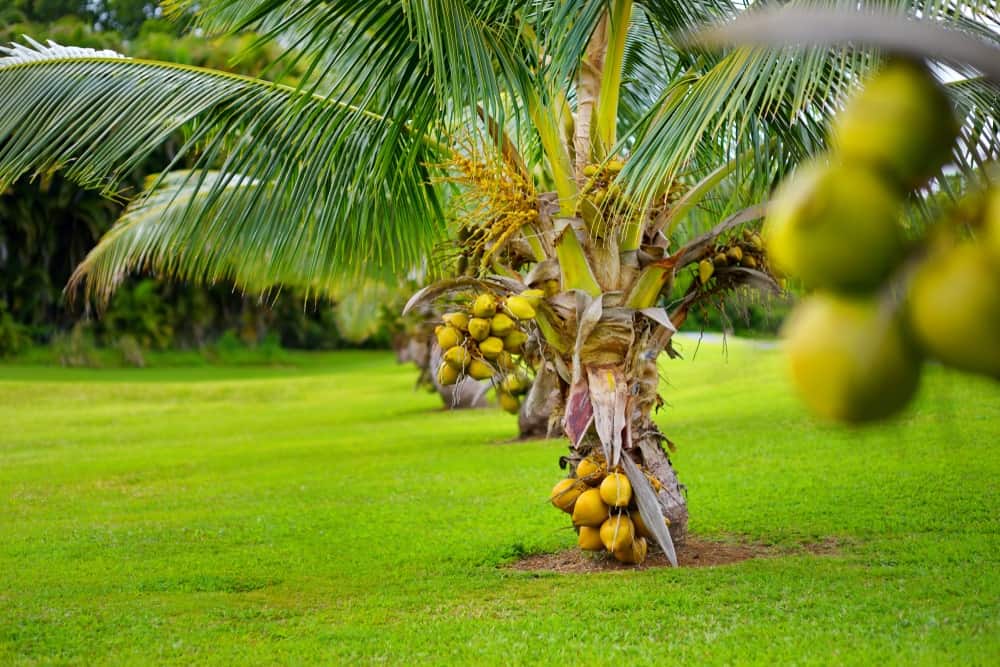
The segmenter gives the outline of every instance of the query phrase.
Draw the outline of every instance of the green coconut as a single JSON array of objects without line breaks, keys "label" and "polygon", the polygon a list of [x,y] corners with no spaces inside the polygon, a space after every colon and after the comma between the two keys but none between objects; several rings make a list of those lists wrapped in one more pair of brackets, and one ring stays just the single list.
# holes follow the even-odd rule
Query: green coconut
[{"label": "green coconut", "polygon": [[926,352],[944,363],[959,369],[1000,379],[1000,264],[983,245],[965,242],[954,246],[937,249],[928,256],[913,276],[908,297],[909,322],[915,338]]},{"label": "green coconut", "polygon": [[864,87],[848,102],[846,108],[832,121],[831,142],[833,149],[844,161],[867,164],[889,174],[906,189],[914,189],[922,185],[950,160],[952,147],[958,135],[959,126],[947,94],[925,67],[912,61],[898,60],[890,63],[865,83]]},{"label": "green coconut", "polygon": [[903,200],[876,171],[861,165],[828,164],[813,162],[800,168],[778,188],[772,200],[764,229],[764,239],[770,259],[781,273],[800,278],[805,286],[841,292],[869,292],[883,284],[904,256],[904,239],[899,220]]},{"label": "green coconut", "polygon": [[886,418],[901,410],[915,394],[920,374],[920,356],[905,336],[899,317],[888,308],[871,299],[849,299],[821,293],[809,297],[797,306],[783,329],[792,382],[809,408],[820,417],[831,420],[856,423]]}]

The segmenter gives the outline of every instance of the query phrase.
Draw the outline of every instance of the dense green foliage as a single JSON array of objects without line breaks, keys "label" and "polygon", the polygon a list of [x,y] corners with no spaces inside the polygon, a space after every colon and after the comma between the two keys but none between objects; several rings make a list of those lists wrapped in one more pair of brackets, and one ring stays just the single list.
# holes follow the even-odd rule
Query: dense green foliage
[{"label": "dense green foliage", "polygon": [[[287,291],[264,298],[243,295],[227,283],[210,286],[188,286],[146,279],[126,282],[101,317],[68,300],[63,290],[73,270],[120,215],[124,205],[71,182],[58,174],[43,178],[21,180],[0,195],[0,356],[15,354],[32,342],[65,346],[111,347],[138,345],[139,349],[204,348],[225,334],[251,345],[261,344],[268,336],[276,337],[284,347],[330,349],[361,344],[386,346],[388,331],[383,327],[362,339],[349,330],[340,332],[329,300],[306,302],[301,291]],[[95,16],[72,3],[21,3],[11,21],[0,25],[0,44],[26,35],[72,45],[122,51],[135,57],[166,60],[247,74],[259,74],[275,56],[273,47],[238,57],[250,44],[254,35],[209,40],[192,34],[177,36],[176,26],[157,19],[142,20],[119,33],[111,29],[119,24],[112,22],[106,29],[94,30]],[[164,168],[176,153],[180,135],[148,159],[128,180],[126,193],[140,190],[145,175]],[[101,356],[92,350],[63,359],[95,359]],[[126,1],[108,6],[127,7]]]},{"label": "dense green foliage", "polygon": [[[231,664],[235,662],[440,664],[609,663],[987,664],[1000,652],[1000,502],[995,444],[1000,438],[1000,390],[997,385],[932,367],[917,402],[896,423],[852,432],[815,426],[786,390],[778,354],[730,341],[728,362],[715,345],[703,343],[695,361],[665,364],[667,408],[657,420],[680,447],[674,459],[688,488],[696,537],[776,544],[783,555],[724,567],[583,575],[530,574],[503,569],[518,554],[569,549],[576,541],[563,516],[544,501],[559,472],[560,442],[508,443],[512,418],[493,410],[442,414],[437,398],[411,391],[412,376],[381,352],[288,356],[284,368],[92,370],[0,366],[0,582],[0,662]],[[811,556],[799,545],[826,540],[839,544],[833,554]]]}]

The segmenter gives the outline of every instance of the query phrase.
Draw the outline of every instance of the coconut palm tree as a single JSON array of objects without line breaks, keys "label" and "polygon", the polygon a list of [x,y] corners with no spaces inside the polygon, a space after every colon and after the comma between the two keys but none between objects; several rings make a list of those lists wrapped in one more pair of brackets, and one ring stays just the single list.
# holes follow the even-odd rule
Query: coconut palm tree
[{"label": "coconut palm tree", "polygon": [[[69,177],[119,198],[122,178],[165,138],[184,130],[188,140],[178,155],[195,168],[155,177],[76,273],[90,297],[101,300],[130,272],[143,271],[199,283],[230,279],[247,291],[294,283],[323,294],[357,278],[388,278],[417,268],[430,279],[443,278],[412,301],[462,300],[483,292],[503,298],[534,286],[543,289],[526,354],[538,377],[525,402],[563,427],[570,441],[570,464],[593,454],[631,479],[640,513],[667,555],[687,530],[686,502],[651,414],[659,404],[657,360],[662,352],[675,356],[671,336],[693,309],[712,307],[741,286],[775,286],[756,237],[737,228],[758,221],[771,186],[795,164],[824,146],[824,122],[879,56],[838,46],[793,51],[744,48],[715,52],[693,47],[677,37],[707,22],[726,20],[744,9],[723,0],[424,0],[167,0],[168,14],[194,17],[194,26],[207,34],[252,30],[286,49],[276,68],[299,68],[297,82],[283,85],[209,70],[31,43],[15,47],[0,62],[0,189],[23,174],[61,170]],[[999,41],[981,7],[887,0],[878,6],[952,25],[991,43]],[[955,103],[974,132],[982,89],[967,82],[953,86]],[[958,166],[975,166],[996,144],[977,135]]]}]

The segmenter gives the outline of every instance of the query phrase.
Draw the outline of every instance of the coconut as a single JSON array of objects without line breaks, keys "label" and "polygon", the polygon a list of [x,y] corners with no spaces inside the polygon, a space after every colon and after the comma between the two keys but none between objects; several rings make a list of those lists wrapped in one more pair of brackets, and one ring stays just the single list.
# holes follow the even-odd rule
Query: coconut
[{"label": "coconut", "polygon": [[600,551],[604,550],[604,545],[601,539],[599,528],[588,526],[581,526],[579,529],[578,544],[581,549],[589,551]]},{"label": "coconut", "polygon": [[604,478],[606,470],[603,464],[591,457],[586,457],[580,461],[577,467],[576,472],[577,477],[582,479],[592,486],[598,486]]},{"label": "coconut", "polygon": [[528,340],[528,335],[524,332],[518,329],[515,329],[505,336],[503,340],[504,349],[513,353],[519,353],[522,349],[524,343]]},{"label": "coconut", "polygon": [[573,508],[579,497],[586,487],[570,477],[559,481],[553,488],[550,494],[550,502],[556,507],[568,513],[573,512]]},{"label": "coconut", "polygon": [[837,421],[863,422],[887,417],[902,409],[914,394],[918,384],[920,369],[919,356],[905,336],[898,316],[874,300],[841,298],[826,294],[817,294],[799,303],[783,329],[792,382],[805,402],[819,417]]},{"label": "coconut", "polygon": [[518,414],[520,407],[520,400],[515,396],[510,393],[503,391],[498,391],[497,393],[498,403],[502,409],[511,414]]},{"label": "coconut", "polygon": [[545,297],[545,292],[540,289],[528,289],[521,292],[520,296],[527,300],[530,305],[534,308],[537,308]]},{"label": "coconut", "polygon": [[802,167],[779,187],[771,202],[764,230],[764,237],[770,259],[782,273],[802,279],[806,286],[844,292],[867,292],[879,287],[899,263],[904,253],[904,241],[899,221],[902,199],[877,172],[862,165],[827,164],[813,162]]},{"label": "coconut", "polygon": [[522,378],[515,373],[510,373],[505,376],[501,383],[501,389],[512,394],[517,394],[522,392]]},{"label": "coconut", "polygon": [[726,255],[727,259],[730,263],[734,265],[738,265],[743,258],[743,253],[742,249],[738,246],[732,246],[726,251]]},{"label": "coconut", "polygon": [[479,344],[479,348],[484,358],[491,360],[495,359],[503,352],[504,346],[503,340],[499,338],[490,336]]},{"label": "coconut", "polygon": [[511,296],[506,301],[506,310],[519,320],[529,320],[534,318],[536,314],[535,310],[529,300],[522,296]]},{"label": "coconut", "polygon": [[502,338],[512,332],[515,328],[515,321],[503,313],[500,313],[492,317],[491,326],[491,333],[495,336]]},{"label": "coconut", "polygon": [[648,551],[648,543],[646,538],[642,537],[638,537],[629,545],[624,546],[612,552],[613,556],[622,563],[631,564],[642,564],[646,558]]},{"label": "coconut", "polygon": [[470,363],[471,357],[468,351],[462,347],[453,347],[444,353],[443,358],[446,363],[458,371],[463,371]]},{"label": "coconut", "polygon": [[633,524],[630,518],[624,514],[612,515],[606,520],[602,524],[600,528],[600,535],[602,542],[607,550],[613,552],[627,546],[630,546],[634,540],[635,533]]},{"label": "coconut", "polygon": [[472,307],[473,315],[477,318],[489,319],[496,313],[496,298],[491,294],[484,293],[479,295],[475,300]]},{"label": "coconut", "polygon": [[869,164],[892,175],[900,184],[909,189],[921,186],[950,160],[952,146],[958,135],[958,126],[947,95],[926,68],[912,61],[894,61],[870,79],[832,123],[831,142],[832,147],[845,161]]},{"label": "coconut", "polygon": [[490,335],[491,321],[487,319],[475,317],[469,321],[468,328],[470,336],[477,341],[483,341]]},{"label": "coconut", "polygon": [[463,312],[450,312],[443,315],[442,319],[446,324],[455,328],[461,331],[468,331],[469,316]]},{"label": "coconut", "polygon": [[714,264],[705,258],[698,263],[698,273],[701,284],[705,284],[710,279],[714,272]]},{"label": "coconut", "polygon": [[598,527],[602,525],[609,516],[609,508],[603,501],[598,490],[591,488],[582,492],[577,499],[572,514],[572,520],[575,526],[587,526]]},{"label": "coconut", "polygon": [[613,472],[604,479],[599,487],[602,498],[607,505],[614,507],[624,507],[628,505],[632,497],[632,490],[630,482],[625,475],[617,472]]},{"label": "coconut", "polygon": [[496,360],[496,364],[502,369],[509,369],[514,367],[514,362],[513,358],[509,352],[503,351],[498,356]]},{"label": "coconut", "polygon": [[438,383],[443,386],[453,385],[459,380],[460,371],[456,369],[447,363],[442,363],[438,370],[437,377]]},{"label": "coconut", "polygon": [[462,340],[463,336],[460,330],[452,326],[444,326],[435,331],[438,344],[442,350],[448,350],[460,344]]},{"label": "coconut", "polygon": [[947,364],[969,372],[982,374],[1000,379],[1000,262],[996,262],[985,247],[967,241],[956,246],[936,249],[917,270],[911,283],[908,301],[909,324],[918,342],[926,352]]},{"label": "coconut", "polygon": [[1000,265],[1000,187],[995,187],[987,193],[984,214],[983,225],[985,229],[985,236],[984,241],[986,246],[993,255],[993,261],[996,265]]},{"label": "coconut", "polygon": [[468,366],[467,374],[475,380],[484,380],[492,378],[495,374],[494,368],[487,363],[478,359],[472,359]]}]

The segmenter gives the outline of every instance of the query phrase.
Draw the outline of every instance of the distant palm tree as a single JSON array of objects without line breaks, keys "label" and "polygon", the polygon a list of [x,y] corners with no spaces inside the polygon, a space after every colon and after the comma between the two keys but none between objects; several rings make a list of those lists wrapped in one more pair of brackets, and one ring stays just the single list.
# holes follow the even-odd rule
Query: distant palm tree
[{"label": "distant palm tree", "polygon": [[[317,293],[335,292],[358,277],[388,278],[416,267],[431,277],[466,276],[439,283],[424,298],[486,289],[504,295],[530,285],[550,290],[537,315],[537,387],[525,402],[555,413],[571,438],[571,462],[593,451],[622,466],[636,487],[640,513],[666,515],[675,541],[686,534],[687,506],[651,415],[659,401],[657,359],[692,308],[713,307],[739,286],[773,284],[753,236],[735,234],[735,227],[758,219],[772,185],[795,164],[824,146],[824,122],[878,58],[869,52],[840,48],[794,51],[741,48],[719,54],[688,47],[676,37],[705,23],[731,18],[743,9],[725,0],[338,0],[167,0],[168,13],[194,13],[196,27],[208,34],[252,29],[287,48],[276,68],[296,66],[305,73],[289,86],[214,71],[37,45],[19,46],[0,62],[0,190],[23,174],[61,170],[69,177],[116,195],[116,185],[154,148],[180,129],[189,139],[177,159],[192,160],[196,168],[154,178],[76,273],[92,297],[105,298],[128,273],[140,270],[200,283],[230,279],[249,291],[281,284],[303,285]],[[1000,39],[986,19],[992,0],[974,6],[889,0],[878,6],[948,24],[995,44]],[[973,118],[982,111],[975,81],[951,85],[958,111]],[[972,168],[984,152],[964,150],[958,166]],[[669,554],[670,536],[647,520]]]}]

